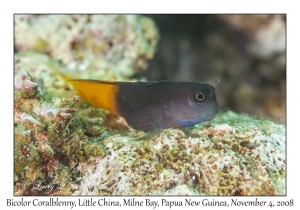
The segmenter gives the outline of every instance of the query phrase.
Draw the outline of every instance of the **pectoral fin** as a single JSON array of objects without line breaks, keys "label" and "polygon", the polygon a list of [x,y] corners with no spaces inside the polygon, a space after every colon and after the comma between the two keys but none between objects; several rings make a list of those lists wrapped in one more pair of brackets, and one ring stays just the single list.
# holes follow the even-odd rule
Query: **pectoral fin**
[{"label": "pectoral fin", "polygon": [[164,111],[158,108],[154,107],[149,107],[140,110],[134,113],[131,118],[127,120],[129,125],[133,128],[137,130],[140,130],[146,132],[152,132],[158,130],[160,130],[164,128],[163,123],[164,115]]}]

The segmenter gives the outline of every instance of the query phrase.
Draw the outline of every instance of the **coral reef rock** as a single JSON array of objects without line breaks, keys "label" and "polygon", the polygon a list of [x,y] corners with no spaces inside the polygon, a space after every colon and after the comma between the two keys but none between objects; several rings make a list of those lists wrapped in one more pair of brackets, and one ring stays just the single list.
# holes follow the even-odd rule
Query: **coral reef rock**
[{"label": "coral reef rock", "polygon": [[86,162],[81,162],[78,169],[83,176],[80,187],[74,194],[79,195],[285,195],[285,126],[277,124],[267,120],[260,120],[244,115],[239,115],[232,112],[227,112],[218,116],[215,120],[188,129],[185,133],[175,129],[166,129],[148,140],[140,141],[135,141],[131,138],[118,135],[107,138],[104,142],[108,154],[103,158],[95,157]]},{"label": "coral reef rock", "polygon": [[127,129],[127,124],[118,117],[114,116],[103,110],[92,107],[83,101],[76,95],[76,91],[66,82],[62,72],[69,78],[86,78],[102,80],[128,80],[135,72],[145,69],[148,59],[153,57],[159,36],[156,27],[151,19],[137,15],[15,15],[15,37],[14,102],[14,191],[15,195],[70,195],[78,188],[81,178],[80,171],[76,170],[80,162],[87,163],[94,158],[100,159],[105,156],[106,152],[102,144],[103,140],[114,130]]},{"label": "coral reef rock", "polygon": [[70,68],[83,70],[92,69],[96,75],[103,78],[107,74],[113,74],[115,80],[131,76],[136,72],[147,68],[147,61],[153,57],[155,52],[155,48],[159,37],[158,32],[152,20],[149,18],[137,15],[36,15],[15,15],[15,49],[18,51],[34,51],[44,53],[61,61]]},{"label": "coral reef rock", "polygon": [[[15,195],[68,195],[72,193],[74,187],[78,186],[78,180],[80,177],[76,167],[79,162],[87,160],[92,156],[103,157],[106,153],[97,139],[102,138],[105,128],[102,124],[102,115],[90,107],[80,108],[81,102],[76,99],[76,95],[62,98],[49,94],[46,90],[39,87],[28,74],[23,72],[15,85],[14,110],[14,177]],[[97,127],[92,135],[90,130],[94,128],[97,123]]]}]

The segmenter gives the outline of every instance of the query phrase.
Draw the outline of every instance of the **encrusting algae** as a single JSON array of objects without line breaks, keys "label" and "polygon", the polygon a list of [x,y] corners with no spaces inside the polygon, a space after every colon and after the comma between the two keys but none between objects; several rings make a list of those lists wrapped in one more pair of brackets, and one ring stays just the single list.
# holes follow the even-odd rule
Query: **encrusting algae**
[{"label": "encrusting algae", "polygon": [[78,168],[82,173],[83,177],[80,189],[75,192],[76,195],[196,195],[285,195],[285,170],[286,166],[285,155],[285,126],[276,124],[266,120],[260,120],[244,115],[239,115],[232,112],[227,112],[219,116],[214,120],[191,128],[185,133],[176,129],[167,129],[151,139],[146,141],[131,141],[129,137],[119,136],[113,136],[105,139],[104,144],[107,149],[107,155],[103,158],[91,158],[89,163],[81,163]]},{"label": "encrusting algae", "polygon": [[[17,48],[24,50],[34,50],[40,52],[19,52],[15,54],[14,136],[14,195],[285,195],[285,126],[266,120],[260,120],[241,114],[230,112],[219,114],[215,120],[191,127],[184,131],[176,129],[166,129],[144,141],[132,141],[132,135],[127,131],[128,127],[123,119],[104,110],[92,107],[77,96],[76,91],[46,65],[48,63],[58,68],[67,74],[72,74],[81,78],[94,78],[106,80],[128,80],[128,76],[143,68],[143,63],[136,70],[136,56],[128,57],[122,61],[122,56],[113,50],[107,56],[100,53],[107,68],[98,72],[90,72],[96,59],[87,60],[91,65],[83,66],[80,72],[74,70],[81,61],[70,54],[66,57],[53,47],[56,41],[42,41],[37,39],[31,43],[39,43],[38,51],[18,39]],[[140,20],[133,24],[137,27],[145,28],[145,24],[150,26],[142,35],[138,33],[134,35],[139,40],[149,39],[156,40],[158,36],[151,20],[133,16],[130,20]],[[21,21],[24,28],[31,27],[22,22],[29,18],[31,23],[57,19],[71,20],[72,29],[81,25],[81,16],[76,20],[67,16],[30,16]],[[146,48],[136,47],[129,54],[136,55],[134,50],[139,49],[138,55],[147,54],[154,49],[156,41],[149,41]],[[122,50],[133,43],[125,41],[135,30],[129,29],[128,34],[118,41],[111,39],[113,44],[118,44]],[[116,71],[117,67],[112,68],[115,59],[127,63],[128,71]],[[80,48],[84,43],[71,44],[68,42],[65,46],[78,48],[77,54],[95,50]],[[101,16],[105,18],[120,20],[128,20],[122,16]],[[107,43],[101,37],[96,43]],[[87,40],[84,46],[94,46]],[[122,28],[122,21],[117,24],[117,28]],[[64,63],[60,63],[57,59],[62,59]],[[47,56],[45,51],[53,57]]]}]

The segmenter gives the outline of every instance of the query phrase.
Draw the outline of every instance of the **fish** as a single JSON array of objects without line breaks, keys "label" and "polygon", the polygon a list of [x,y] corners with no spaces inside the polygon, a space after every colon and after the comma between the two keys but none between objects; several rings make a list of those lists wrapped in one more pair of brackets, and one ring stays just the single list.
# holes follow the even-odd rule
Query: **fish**
[{"label": "fish", "polygon": [[214,119],[220,110],[216,98],[216,90],[212,85],[193,82],[154,81],[152,82],[113,82],[94,80],[76,79],[68,80],[76,90],[79,97],[93,106],[104,109],[116,115],[123,117],[129,126],[138,131],[151,132],[149,133],[169,128],[176,128],[183,129],[191,126],[197,124]]},{"label": "fish", "polygon": [[137,131],[141,131],[152,134],[167,128],[174,128],[183,129],[215,118],[219,112],[219,106],[216,99],[216,92],[219,82],[219,80],[216,88],[209,84],[205,84],[194,82],[179,82],[164,80],[160,81],[142,82],[114,82],[97,80],[83,79],[71,79],[49,63],[44,63],[50,68],[54,70],[67,82],[73,86],[80,98],[95,107],[104,109],[116,115],[123,117],[129,126]]}]

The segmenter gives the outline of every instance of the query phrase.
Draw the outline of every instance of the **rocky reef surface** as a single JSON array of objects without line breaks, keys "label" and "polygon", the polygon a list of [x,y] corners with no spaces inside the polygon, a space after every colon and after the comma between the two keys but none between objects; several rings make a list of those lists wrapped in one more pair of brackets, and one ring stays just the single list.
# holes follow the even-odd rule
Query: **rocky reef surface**
[{"label": "rocky reef surface", "polygon": [[[147,60],[154,56],[155,50],[159,35],[154,23],[151,19],[136,15],[15,15],[15,50],[19,52],[22,51],[32,51],[44,53],[58,60],[64,64],[68,70],[72,71],[77,70],[81,70],[80,78],[88,78],[93,77],[93,79],[123,80],[137,72],[147,68]],[[89,74],[84,74],[88,68]]]},{"label": "rocky reef surface", "polygon": [[[92,108],[78,104],[79,99],[76,95],[63,97],[55,96],[43,88],[41,88],[42,79],[33,79],[26,73],[22,73],[19,79],[15,86],[14,109],[14,169],[15,195],[50,195],[70,194],[71,184],[76,184],[80,176],[75,168],[80,161],[85,161],[91,156],[103,157],[105,152],[100,144],[98,139],[104,134],[105,130],[102,123],[101,113]],[[54,190],[44,189],[40,188],[43,185],[53,186]]]},{"label": "rocky reef surface", "polygon": [[83,176],[80,187],[74,194],[79,195],[197,195],[285,195],[285,170],[286,166],[285,155],[285,126],[277,124],[267,120],[259,120],[243,114],[236,114],[230,111],[219,115],[214,121],[195,126],[184,132],[174,129],[165,130],[148,140],[140,141],[135,141],[128,137],[120,135],[111,136],[103,141],[108,154],[103,158],[95,157],[86,162],[79,163],[78,169]]},{"label": "rocky reef surface", "polygon": [[106,152],[103,148],[102,141],[107,135],[115,129],[125,128],[124,121],[101,109],[94,108],[83,102],[68,83],[62,79],[56,68],[72,78],[86,78],[104,80],[128,80],[128,77],[145,68],[148,60],[154,55],[156,43],[158,39],[158,32],[151,19],[135,15],[15,15],[15,65],[14,74],[15,78],[14,99],[14,188],[15,195],[69,195],[74,192],[81,180],[81,175],[77,168],[78,164],[87,160],[91,157],[104,157]]},{"label": "rocky reef surface", "polygon": [[[14,133],[14,195],[285,195],[285,125],[277,124],[265,119],[257,119],[244,114],[238,114],[231,112],[221,113],[215,120],[192,127],[184,131],[173,129],[167,129],[144,141],[136,141],[123,119],[104,110],[92,107],[80,99],[73,88],[62,79],[54,67],[75,78],[86,78],[114,80],[128,80],[129,76],[144,69],[147,60],[153,56],[158,37],[158,33],[151,19],[139,16],[15,16],[15,50]],[[106,40],[111,40],[111,44]]]}]

